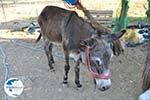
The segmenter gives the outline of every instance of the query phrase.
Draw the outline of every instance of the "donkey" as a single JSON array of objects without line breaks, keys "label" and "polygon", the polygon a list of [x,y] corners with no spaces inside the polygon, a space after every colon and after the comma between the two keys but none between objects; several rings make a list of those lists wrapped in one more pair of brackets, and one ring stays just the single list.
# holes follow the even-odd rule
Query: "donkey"
[{"label": "donkey", "polygon": [[142,86],[143,92],[144,92],[149,89],[150,89],[150,44],[149,42],[149,46],[148,50],[145,64],[143,74],[143,82]]},{"label": "donkey", "polygon": [[143,81],[142,85],[143,93],[139,96],[139,100],[150,100],[150,43],[148,44],[149,46],[148,50],[145,64],[142,77],[143,77]]},{"label": "donkey", "polygon": [[65,9],[53,6],[46,6],[42,11],[38,18],[38,22],[41,29],[41,33],[37,39],[38,42],[42,36],[43,37],[45,53],[46,53],[48,60],[48,64],[50,68],[51,69],[55,68],[53,66],[54,61],[52,53],[52,43],[57,43],[61,44],[64,52],[65,58],[65,67],[64,65],[65,74],[63,80],[63,84],[67,85],[68,81],[68,73],[70,69],[69,58],[70,54],[74,55],[74,58],[76,62],[76,65],[74,69],[75,73],[75,83],[78,88],[83,87],[80,83],[79,77],[79,73],[80,69],[79,66],[81,62],[85,64],[87,64],[89,72],[90,72],[93,77],[94,82],[96,86],[99,90],[104,91],[110,88],[111,84],[111,76],[109,68],[110,61],[113,54],[113,52],[111,48],[108,44],[108,42],[111,42],[120,38],[125,32],[125,30],[122,31],[115,34],[108,35],[102,36],[91,24],[87,22],[82,18],[78,16],[76,12],[72,11],[66,10]]}]

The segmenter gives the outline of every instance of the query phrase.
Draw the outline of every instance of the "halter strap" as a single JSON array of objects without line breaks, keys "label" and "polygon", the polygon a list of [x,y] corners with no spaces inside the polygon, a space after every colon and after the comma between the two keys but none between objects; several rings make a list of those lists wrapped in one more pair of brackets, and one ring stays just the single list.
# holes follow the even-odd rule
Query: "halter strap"
[{"label": "halter strap", "polygon": [[88,70],[89,70],[91,75],[93,76],[91,77],[97,78],[104,79],[108,79],[112,76],[111,75],[110,73],[106,74],[100,74],[96,72],[93,71],[92,68],[90,60],[90,49],[92,49],[88,46],[86,50],[86,54],[87,62]]}]

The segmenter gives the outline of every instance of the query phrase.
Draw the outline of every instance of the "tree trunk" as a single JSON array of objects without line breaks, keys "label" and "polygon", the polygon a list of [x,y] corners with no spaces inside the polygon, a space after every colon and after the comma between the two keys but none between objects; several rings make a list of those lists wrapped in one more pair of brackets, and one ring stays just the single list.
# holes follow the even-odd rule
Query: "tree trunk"
[{"label": "tree trunk", "polygon": [[126,28],[128,22],[127,18],[128,20],[127,15],[128,17],[128,8],[129,10],[128,2],[130,1],[126,0],[122,0],[121,8],[121,12],[119,18],[116,18],[115,27],[114,26],[114,31],[117,32],[125,28]]},{"label": "tree trunk", "polygon": [[146,12],[147,17],[150,22],[150,0],[147,0],[148,4],[148,10]]}]

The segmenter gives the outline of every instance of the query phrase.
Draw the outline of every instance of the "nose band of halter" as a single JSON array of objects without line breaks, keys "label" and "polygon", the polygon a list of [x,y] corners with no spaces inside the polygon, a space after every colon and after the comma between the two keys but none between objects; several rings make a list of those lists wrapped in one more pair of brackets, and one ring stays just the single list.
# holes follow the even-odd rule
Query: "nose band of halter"
[{"label": "nose band of halter", "polygon": [[104,79],[108,79],[112,76],[111,75],[110,73],[106,73],[100,74],[96,72],[93,71],[92,68],[90,60],[90,49],[92,48],[88,47],[87,46],[86,59],[87,57],[87,62],[88,70],[89,70],[91,75],[93,76],[91,77],[97,78]]}]

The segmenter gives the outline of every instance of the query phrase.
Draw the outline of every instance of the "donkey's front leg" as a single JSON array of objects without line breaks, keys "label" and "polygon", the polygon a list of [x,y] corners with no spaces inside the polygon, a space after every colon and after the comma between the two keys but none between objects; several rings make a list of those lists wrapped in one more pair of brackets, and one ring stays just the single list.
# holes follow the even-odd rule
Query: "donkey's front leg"
[{"label": "donkey's front leg", "polygon": [[64,52],[65,56],[65,67],[64,65],[65,74],[63,80],[63,84],[66,85],[68,84],[68,74],[70,69],[69,60],[69,53],[66,47],[63,45]]},{"label": "donkey's front leg", "polygon": [[74,70],[75,72],[75,83],[78,88],[82,87],[81,83],[80,85],[80,79],[79,81],[80,75],[79,76],[80,71],[80,67],[79,69],[80,62],[80,58],[76,63]]}]

